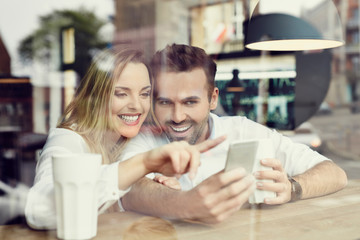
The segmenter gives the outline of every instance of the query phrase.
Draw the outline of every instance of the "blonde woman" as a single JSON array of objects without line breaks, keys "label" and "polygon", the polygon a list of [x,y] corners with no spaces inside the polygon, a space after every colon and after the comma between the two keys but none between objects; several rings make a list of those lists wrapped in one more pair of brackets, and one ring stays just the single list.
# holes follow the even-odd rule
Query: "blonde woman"
[{"label": "blonde woman", "polygon": [[99,189],[98,196],[99,214],[112,205],[116,208],[118,199],[126,194],[132,184],[145,175],[151,172],[157,172],[170,176],[183,174],[187,172],[193,177],[200,163],[199,158],[200,153],[215,146],[223,140],[223,138],[206,142],[201,145],[192,146],[185,142],[175,142],[135,156],[121,163],[117,161],[127,140],[137,135],[150,110],[151,80],[151,74],[141,52],[133,50],[124,50],[117,53],[107,50],[96,56],[87,74],[80,83],[73,100],[66,109],[61,121],[56,128],[50,130],[47,141],[43,149],[37,166],[34,184],[29,193],[25,210],[25,217],[30,227],[37,229],[52,229],[56,227],[56,222],[54,192],[51,157],[55,154],[64,153],[101,153],[103,161],[100,172],[100,181],[102,185]]}]

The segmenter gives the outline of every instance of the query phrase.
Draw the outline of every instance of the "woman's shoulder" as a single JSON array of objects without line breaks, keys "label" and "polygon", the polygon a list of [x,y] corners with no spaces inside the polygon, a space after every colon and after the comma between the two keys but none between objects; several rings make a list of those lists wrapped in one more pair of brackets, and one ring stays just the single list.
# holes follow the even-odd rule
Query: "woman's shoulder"
[{"label": "woman's shoulder", "polygon": [[62,146],[67,148],[82,147],[86,145],[86,143],[82,136],[70,129],[62,128],[51,128],[49,132],[47,141],[45,147],[56,146]]},{"label": "woman's shoulder", "polygon": [[49,131],[49,138],[52,138],[67,137],[69,136],[77,138],[83,138],[78,133],[70,129],[64,128],[51,128]]}]

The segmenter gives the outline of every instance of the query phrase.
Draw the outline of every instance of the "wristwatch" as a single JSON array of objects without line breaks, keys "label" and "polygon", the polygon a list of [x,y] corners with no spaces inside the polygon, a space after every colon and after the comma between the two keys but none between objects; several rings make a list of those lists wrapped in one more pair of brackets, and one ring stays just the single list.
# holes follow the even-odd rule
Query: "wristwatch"
[{"label": "wristwatch", "polygon": [[295,201],[301,199],[302,195],[302,188],[300,184],[294,179],[292,177],[288,176],[288,180],[290,181],[291,185],[291,201]]}]

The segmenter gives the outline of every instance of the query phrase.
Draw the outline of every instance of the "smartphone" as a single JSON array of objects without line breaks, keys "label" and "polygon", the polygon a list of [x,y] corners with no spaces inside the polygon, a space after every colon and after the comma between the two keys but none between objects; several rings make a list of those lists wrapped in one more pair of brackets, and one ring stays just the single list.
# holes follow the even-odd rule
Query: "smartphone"
[{"label": "smartphone", "polygon": [[[239,167],[243,167],[250,174],[256,171],[261,171],[272,170],[272,168],[261,165],[260,160],[266,158],[275,158],[274,148],[271,139],[256,139],[258,140],[240,141],[236,141],[231,143],[228,150],[227,159],[225,167],[225,172]],[[249,198],[249,203],[254,204],[264,203],[264,198],[275,198],[276,194],[275,192],[259,190],[260,189],[255,189],[254,193]],[[256,179],[256,182],[274,182],[271,180],[266,179],[262,180]]]},{"label": "smartphone", "polygon": [[236,141],[231,143],[228,150],[225,171],[228,171],[239,167],[243,167],[248,173],[252,173],[254,169],[254,165],[259,144],[259,142],[255,140],[251,141]]}]

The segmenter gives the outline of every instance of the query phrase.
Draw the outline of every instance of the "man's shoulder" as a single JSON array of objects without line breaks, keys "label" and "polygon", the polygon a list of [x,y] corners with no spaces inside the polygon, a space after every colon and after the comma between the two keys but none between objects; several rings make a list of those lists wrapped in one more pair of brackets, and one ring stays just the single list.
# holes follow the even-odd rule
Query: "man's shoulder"
[{"label": "man's shoulder", "polygon": [[250,120],[243,116],[219,116],[215,114],[211,113],[210,115],[215,125],[216,124],[220,124],[225,126],[226,127],[233,127],[234,125],[235,124],[244,123],[252,120]]},{"label": "man's shoulder", "polygon": [[251,132],[257,132],[259,129],[259,124],[243,116],[218,116],[214,114],[211,114],[212,126],[212,137],[214,138],[219,136],[226,135],[228,136],[228,139],[237,138],[235,139],[241,138],[241,136],[249,135],[250,134],[251,136]]}]

